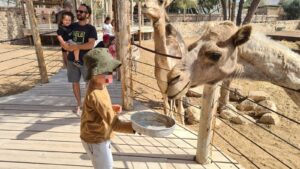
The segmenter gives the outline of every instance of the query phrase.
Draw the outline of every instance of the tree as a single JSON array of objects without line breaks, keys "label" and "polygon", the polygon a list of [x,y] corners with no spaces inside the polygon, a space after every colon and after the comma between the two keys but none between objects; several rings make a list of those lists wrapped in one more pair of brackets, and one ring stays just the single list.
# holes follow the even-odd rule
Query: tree
[{"label": "tree", "polygon": [[177,8],[183,9],[184,13],[184,19],[185,21],[186,10],[189,8],[193,8],[197,7],[197,0],[175,0],[174,3]]},{"label": "tree", "polygon": [[286,1],[282,3],[282,7],[283,7],[285,14],[286,12],[287,19],[299,19],[300,17],[300,0],[288,0],[290,1]]},{"label": "tree", "polygon": [[250,23],[253,17],[258,6],[260,2],[260,0],[252,0],[251,4],[249,8],[246,16],[243,22],[243,24],[247,24]]},{"label": "tree", "polygon": [[201,9],[204,14],[209,14],[215,11],[215,10],[219,10],[218,5],[220,1],[221,0],[198,0],[198,5],[200,9]]},{"label": "tree", "polygon": [[[244,0],[244,7],[250,7],[250,6],[253,1],[254,0]],[[267,0],[261,0],[259,4],[259,6],[263,6],[267,4],[266,1]]]},{"label": "tree", "polygon": [[231,16],[230,20],[234,22],[235,20],[236,6],[236,0],[232,0],[231,7],[231,15],[229,16]]},{"label": "tree", "polygon": [[236,23],[239,27],[241,25],[242,21],[242,13],[244,4],[244,0],[240,0],[239,4],[238,11],[236,19]]},{"label": "tree", "polygon": [[226,0],[221,0],[222,11],[223,15],[223,20],[227,20],[227,4]]}]

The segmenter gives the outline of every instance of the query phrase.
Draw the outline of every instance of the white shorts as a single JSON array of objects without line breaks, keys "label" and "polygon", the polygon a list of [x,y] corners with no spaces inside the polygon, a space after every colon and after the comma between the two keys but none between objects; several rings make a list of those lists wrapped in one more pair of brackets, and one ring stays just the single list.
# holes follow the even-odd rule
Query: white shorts
[{"label": "white shorts", "polygon": [[95,144],[86,143],[85,141],[81,140],[82,142],[82,144],[87,153],[89,157],[92,162],[94,169],[112,169],[113,167],[113,159],[111,149],[111,143],[110,141],[106,141],[101,143]]}]

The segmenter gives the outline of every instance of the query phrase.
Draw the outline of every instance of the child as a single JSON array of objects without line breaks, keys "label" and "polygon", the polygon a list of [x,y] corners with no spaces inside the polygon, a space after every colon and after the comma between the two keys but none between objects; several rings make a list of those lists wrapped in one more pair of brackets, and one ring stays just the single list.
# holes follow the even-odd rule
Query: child
[{"label": "child", "polygon": [[95,169],[109,169],[113,168],[113,159],[110,145],[110,141],[113,136],[113,131],[116,131],[130,133],[135,133],[135,131],[133,130],[131,122],[125,122],[119,119],[115,112],[120,110],[120,106],[116,107],[113,107],[111,101],[108,91],[106,87],[107,80],[112,72],[121,65],[119,61],[112,58],[108,52],[106,48],[97,48],[88,52],[84,57],[84,62],[87,67],[88,71],[86,80],[89,80],[88,88],[86,94],[83,106],[83,111],[81,117],[81,131],[80,135],[82,142],[83,146],[91,160],[93,165]]},{"label": "child", "polygon": [[109,49],[109,53],[111,54],[114,59],[116,59],[116,41],[115,37],[111,37],[111,38],[110,42],[111,41],[110,45],[108,49]]},{"label": "child", "polygon": [[[73,40],[72,42],[72,36],[71,38],[72,32],[72,28],[71,24],[73,23],[74,17],[72,13],[73,12],[65,12],[62,14],[61,23],[59,23],[59,28],[57,31],[57,35],[58,41],[62,44],[68,43],[69,44],[74,44]],[[78,50],[74,50],[74,56],[75,58],[73,64],[79,67],[80,67],[79,54],[80,51]],[[67,51],[62,48],[64,63],[66,67],[67,61],[67,55],[68,55]]]}]

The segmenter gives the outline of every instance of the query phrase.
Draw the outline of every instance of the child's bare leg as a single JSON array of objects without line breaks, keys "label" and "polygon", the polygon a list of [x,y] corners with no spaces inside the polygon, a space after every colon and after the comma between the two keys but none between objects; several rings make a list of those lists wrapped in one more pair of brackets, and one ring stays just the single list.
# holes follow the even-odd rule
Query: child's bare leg
[{"label": "child's bare leg", "polygon": [[64,52],[63,50],[62,54],[63,58],[63,67],[66,68],[67,66],[68,61],[67,56],[68,56],[68,52]]},{"label": "child's bare leg", "polygon": [[80,50],[74,50],[73,53],[74,51],[74,55],[75,59],[74,60],[78,62],[79,60],[79,54]]}]

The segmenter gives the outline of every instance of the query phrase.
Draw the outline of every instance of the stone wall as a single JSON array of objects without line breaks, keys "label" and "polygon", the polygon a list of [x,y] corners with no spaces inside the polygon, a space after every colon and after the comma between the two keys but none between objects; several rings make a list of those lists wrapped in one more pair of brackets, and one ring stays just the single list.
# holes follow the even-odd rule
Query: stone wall
[{"label": "stone wall", "polygon": [[[291,20],[289,21],[277,21],[266,23],[253,23],[254,30],[256,30],[264,33],[273,32],[280,29],[289,31],[292,30],[300,29],[300,20]],[[196,36],[200,34],[202,30],[202,26],[208,22],[172,22],[173,26],[180,32],[183,37],[192,37]]]},{"label": "stone wall", "polygon": [[22,15],[22,11],[20,8],[4,7],[0,7],[0,39],[3,40],[23,37],[23,32],[22,28],[25,26],[23,26]]}]

